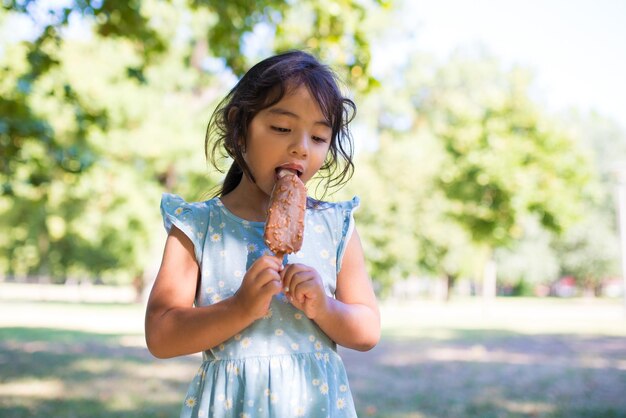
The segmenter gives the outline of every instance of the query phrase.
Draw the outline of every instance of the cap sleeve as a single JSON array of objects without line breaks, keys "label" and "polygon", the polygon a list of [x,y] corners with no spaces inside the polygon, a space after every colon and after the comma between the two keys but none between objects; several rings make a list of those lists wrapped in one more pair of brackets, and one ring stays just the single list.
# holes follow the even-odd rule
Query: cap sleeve
[{"label": "cap sleeve", "polygon": [[339,203],[339,211],[338,215],[340,218],[341,232],[337,249],[337,272],[340,272],[343,257],[345,253],[347,245],[354,229],[355,223],[353,214],[358,208],[360,204],[360,200],[356,195],[352,200]]},{"label": "cap sleeve", "polygon": [[162,196],[160,207],[165,229],[169,233],[173,224],[189,238],[193,245],[196,259],[200,265],[202,258],[202,250],[204,246],[208,221],[208,208],[205,202],[195,203],[189,203],[183,200],[180,196],[164,193]]}]

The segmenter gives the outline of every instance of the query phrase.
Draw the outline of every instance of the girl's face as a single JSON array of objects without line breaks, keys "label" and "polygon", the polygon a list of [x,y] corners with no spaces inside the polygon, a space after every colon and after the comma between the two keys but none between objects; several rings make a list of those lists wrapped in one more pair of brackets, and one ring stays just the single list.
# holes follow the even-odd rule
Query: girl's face
[{"label": "girl's face", "polygon": [[277,177],[277,173],[280,168],[285,168],[296,172],[304,183],[311,179],[324,163],[329,150],[332,133],[332,129],[324,117],[317,103],[306,87],[302,85],[287,92],[283,98],[276,104],[259,112],[250,122],[245,149],[244,158],[256,180],[256,184],[265,194],[270,195]]}]

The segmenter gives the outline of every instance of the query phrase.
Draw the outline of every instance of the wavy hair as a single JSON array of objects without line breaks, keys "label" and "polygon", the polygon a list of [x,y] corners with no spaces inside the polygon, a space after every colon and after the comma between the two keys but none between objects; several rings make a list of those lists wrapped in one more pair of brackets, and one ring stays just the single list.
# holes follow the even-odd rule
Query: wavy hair
[{"label": "wavy hair", "polygon": [[233,161],[220,188],[214,196],[223,196],[236,188],[245,173],[254,183],[255,180],[243,157],[250,122],[262,110],[268,108],[279,102],[289,90],[304,85],[317,102],[325,118],[330,124],[332,131],[328,156],[318,172],[319,177],[325,179],[324,196],[330,188],[343,186],[353,174],[353,142],[349,126],[356,113],[356,104],[351,100],[343,96],[339,88],[336,74],[327,66],[322,64],[313,56],[308,53],[296,50],[283,53],[270,57],[254,65],[239,81],[218,105],[212,115],[207,128],[205,140],[205,155],[215,168],[221,171],[219,167],[219,160],[230,157]]}]

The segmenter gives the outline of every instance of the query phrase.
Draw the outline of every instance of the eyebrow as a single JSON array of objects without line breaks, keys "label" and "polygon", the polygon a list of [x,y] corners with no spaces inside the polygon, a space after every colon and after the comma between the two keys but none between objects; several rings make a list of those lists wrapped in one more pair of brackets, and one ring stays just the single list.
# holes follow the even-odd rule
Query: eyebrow
[{"label": "eyebrow", "polygon": [[[296,119],[301,119],[300,116],[295,113],[285,109],[275,107],[268,110],[269,113],[278,115],[287,116]],[[329,128],[332,128],[330,124],[330,123],[325,120],[320,120],[313,123],[316,125],[322,125]]]}]

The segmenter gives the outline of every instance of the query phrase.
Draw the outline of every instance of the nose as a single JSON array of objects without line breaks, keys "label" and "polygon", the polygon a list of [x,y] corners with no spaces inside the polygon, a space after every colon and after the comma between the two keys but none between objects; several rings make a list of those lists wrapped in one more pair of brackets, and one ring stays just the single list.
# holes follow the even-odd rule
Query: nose
[{"label": "nose", "polygon": [[295,137],[291,145],[289,150],[290,154],[300,158],[304,158],[308,156],[308,149],[309,145],[308,134],[303,133],[300,135]]}]

